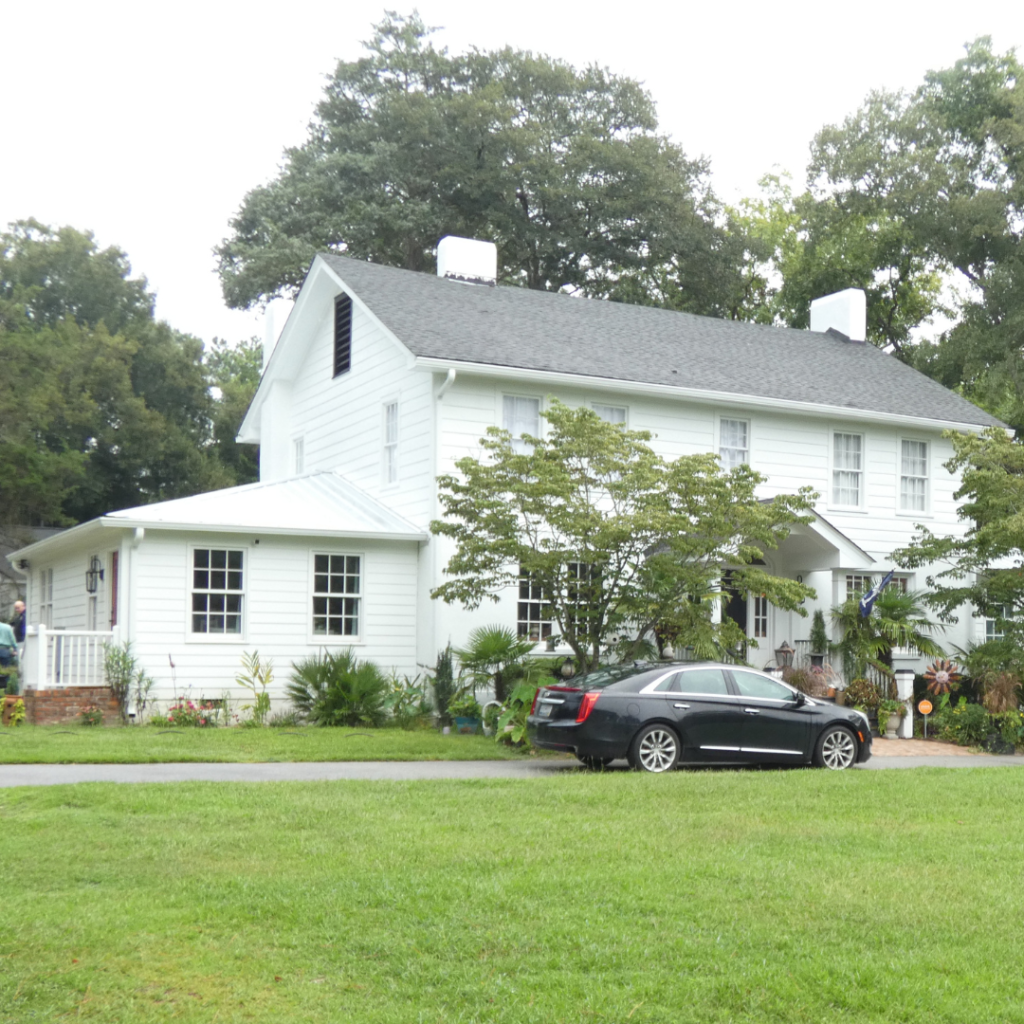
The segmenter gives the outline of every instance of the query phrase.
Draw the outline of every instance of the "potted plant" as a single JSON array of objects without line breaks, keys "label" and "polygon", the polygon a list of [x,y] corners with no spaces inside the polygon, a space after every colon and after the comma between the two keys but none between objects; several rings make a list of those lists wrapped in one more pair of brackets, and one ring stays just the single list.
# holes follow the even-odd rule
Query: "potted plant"
[{"label": "potted plant", "polygon": [[814,612],[810,634],[810,657],[812,667],[823,667],[830,646],[823,611],[819,609]]},{"label": "potted plant", "polygon": [[462,734],[472,734],[478,731],[481,723],[482,711],[480,704],[471,693],[465,693],[452,699],[448,705],[448,714],[454,720],[455,732]]},{"label": "potted plant", "polygon": [[906,705],[901,701],[889,698],[879,700],[878,709],[878,720],[880,733],[884,730],[885,737],[889,739],[896,739],[901,718],[907,713]]}]

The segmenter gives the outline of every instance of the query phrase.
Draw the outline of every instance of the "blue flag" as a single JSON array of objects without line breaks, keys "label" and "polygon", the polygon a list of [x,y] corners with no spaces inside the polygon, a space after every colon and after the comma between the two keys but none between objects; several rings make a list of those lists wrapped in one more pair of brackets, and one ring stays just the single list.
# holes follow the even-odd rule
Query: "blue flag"
[{"label": "blue flag", "polygon": [[894,575],[894,570],[890,570],[882,579],[882,580],[867,593],[862,596],[859,603],[859,609],[861,617],[868,617],[878,596],[892,580]]}]

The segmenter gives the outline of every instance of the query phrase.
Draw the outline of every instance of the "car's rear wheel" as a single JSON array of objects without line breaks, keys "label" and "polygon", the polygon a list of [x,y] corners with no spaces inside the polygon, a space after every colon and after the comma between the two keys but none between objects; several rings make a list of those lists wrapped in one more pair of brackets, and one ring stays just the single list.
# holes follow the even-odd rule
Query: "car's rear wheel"
[{"label": "car's rear wheel", "polygon": [[857,741],[850,730],[842,726],[833,726],[826,729],[818,740],[815,752],[815,765],[833,770],[844,770],[855,764],[858,752]]},{"label": "car's rear wheel", "polygon": [[600,769],[606,767],[614,759],[610,757],[605,757],[585,756],[577,754],[576,757],[584,766],[590,769]]},{"label": "car's rear wheel", "polygon": [[641,730],[634,739],[629,752],[629,762],[634,769],[657,773],[668,771],[677,765],[680,754],[680,742],[675,732],[666,726],[660,725],[649,725]]}]

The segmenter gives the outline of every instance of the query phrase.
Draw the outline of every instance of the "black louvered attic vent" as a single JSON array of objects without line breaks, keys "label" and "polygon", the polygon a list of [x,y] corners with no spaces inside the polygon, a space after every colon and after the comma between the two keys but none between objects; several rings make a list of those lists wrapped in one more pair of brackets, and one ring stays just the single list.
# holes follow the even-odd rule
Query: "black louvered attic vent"
[{"label": "black louvered attic vent", "polygon": [[345,294],[341,294],[335,300],[334,323],[334,367],[333,376],[336,377],[349,371],[351,366],[352,307],[351,298]]}]

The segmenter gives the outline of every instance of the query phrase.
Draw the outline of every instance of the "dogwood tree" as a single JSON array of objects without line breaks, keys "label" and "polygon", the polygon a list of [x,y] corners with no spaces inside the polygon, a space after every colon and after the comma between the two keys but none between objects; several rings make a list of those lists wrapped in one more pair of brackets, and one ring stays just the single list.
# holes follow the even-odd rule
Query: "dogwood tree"
[{"label": "dogwood tree", "polygon": [[764,594],[773,605],[804,614],[800,604],[814,592],[802,583],[774,575],[760,562],[765,551],[780,544],[794,524],[805,520],[814,496],[810,489],[764,501],[755,492],[763,477],[745,465],[725,473],[714,454],[694,454],[666,462],[649,447],[650,434],[603,421],[593,411],[552,402],[544,417],[549,425],[543,437],[524,436],[525,445],[515,444],[508,431],[492,427],[481,441],[484,457],[465,457],[457,463],[458,473],[438,478],[443,518],[430,524],[434,533],[451,539],[456,547],[445,569],[448,578],[431,596],[473,609],[526,580],[543,595],[545,612],[585,669],[596,666],[609,639],[626,630],[638,646],[655,629],[669,630],[677,643],[710,657],[745,640],[737,625],[714,611],[727,595],[720,582],[728,569],[730,591]]}]

